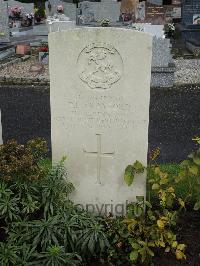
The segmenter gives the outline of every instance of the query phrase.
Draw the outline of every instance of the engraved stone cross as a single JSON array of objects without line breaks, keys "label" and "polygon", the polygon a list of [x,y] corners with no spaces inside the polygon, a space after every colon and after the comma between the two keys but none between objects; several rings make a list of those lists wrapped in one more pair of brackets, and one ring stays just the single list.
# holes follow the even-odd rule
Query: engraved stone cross
[{"label": "engraved stone cross", "polygon": [[114,152],[108,153],[103,153],[101,148],[102,148],[101,138],[101,134],[96,134],[97,138],[97,151],[95,152],[89,152],[85,150],[82,151],[88,155],[95,156],[97,157],[97,183],[100,184],[101,184],[101,159],[102,157],[106,157],[113,158]]}]

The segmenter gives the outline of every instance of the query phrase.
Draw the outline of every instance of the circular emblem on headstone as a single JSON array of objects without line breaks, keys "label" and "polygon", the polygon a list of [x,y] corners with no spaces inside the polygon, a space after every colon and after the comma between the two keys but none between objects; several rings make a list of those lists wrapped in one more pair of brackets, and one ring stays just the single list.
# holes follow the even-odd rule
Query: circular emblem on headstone
[{"label": "circular emblem on headstone", "polygon": [[122,59],[120,55],[116,49],[112,45],[105,43],[94,43],[85,47],[80,54],[77,62],[79,74],[80,79],[87,84],[90,88],[95,89],[108,89],[115,83],[119,81],[122,75],[123,67]]}]

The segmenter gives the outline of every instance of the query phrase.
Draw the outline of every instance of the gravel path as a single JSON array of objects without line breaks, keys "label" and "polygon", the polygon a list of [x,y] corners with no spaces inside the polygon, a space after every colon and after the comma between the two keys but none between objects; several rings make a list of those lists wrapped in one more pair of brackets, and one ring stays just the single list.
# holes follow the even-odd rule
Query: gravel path
[{"label": "gravel path", "polygon": [[178,84],[189,84],[200,83],[200,59],[179,59],[174,61],[177,69],[175,73],[175,83]]},{"label": "gravel path", "polygon": [[49,70],[48,65],[42,65],[43,67],[42,71],[36,72],[38,71],[32,71],[34,65],[38,65],[38,59],[35,57],[33,57],[29,59],[30,60],[20,62],[12,65],[10,65],[2,69],[0,69],[0,76],[22,77],[29,78],[34,78],[32,77],[39,78],[49,78]]},{"label": "gravel path", "polygon": [[[32,66],[36,64],[36,65],[40,64],[38,62],[38,58],[36,57],[31,57],[29,60],[5,67],[5,68],[0,70],[0,76],[22,77],[29,78],[33,78],[33,77],[41,79],[46,78],[44,79],[49,79],[49,70],[48,65],[42,65],[44,66],[42,71],[38,73],[38,72],[31,71]],[[176,66],[175,79],[175,84],[192,84],[199,83],[200,85],[200,59],[177,59],[175,60],[174,61]]]}]

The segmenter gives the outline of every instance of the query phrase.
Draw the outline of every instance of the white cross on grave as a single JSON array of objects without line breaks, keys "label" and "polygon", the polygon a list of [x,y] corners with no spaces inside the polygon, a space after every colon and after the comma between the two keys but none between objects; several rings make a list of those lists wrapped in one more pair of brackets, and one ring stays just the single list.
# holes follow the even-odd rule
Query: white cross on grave
[{"label": "white cross on grave", "polygon": [[102,157],[104,157],[113,158],[114,152],[106,153],[102,152],[102,143],[101,139],[102,135],[100,134],[96,134],[97,138],[97,151],[95,152],[89,152],[84,149],[83,150],[84,153],[90,156],[96,156],[97,158],[97,183],[100,184],[101,184],[101,163]]}]

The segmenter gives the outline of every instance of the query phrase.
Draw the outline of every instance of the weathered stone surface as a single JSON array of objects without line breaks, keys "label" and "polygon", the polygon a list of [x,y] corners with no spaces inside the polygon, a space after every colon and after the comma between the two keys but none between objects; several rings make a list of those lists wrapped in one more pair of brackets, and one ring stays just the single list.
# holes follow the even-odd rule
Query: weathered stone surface
[{"label": "weathered stone surface", "polygon": [[9,42],[10,41],[10,37],[8,25],[8,16],[7,7],[7,3],[5,2],[0,1],[0,44],[5,42]]},{"label": "weathered stone surface", "polygon": [[81,18],[80,23],[83,24],[89,24],[90,22],[99,21],[104,20],[102,19],[107,19],[111,22],[115,22],[119,21],[120,13],[120,8],[121,4],[118,2],[110,2],[112,1],[104,2],[95,2],[83,1],[85,2],[80,2],[79,6],[81,11]]},{"label": "weathered stone surface", "polygon": [[169,39],[158,38],[154,37],[153,40],[153,53],[152,66],[155,67],[168,67],[173,61],[171,51],[171,44]]},{"label": "weathered stone surface", "polygon": [[70,20],[76,20],[76,5],[72,3],[69,3],[58,0],[49,0],[49,1],[51,5],[51,9],[49,11],[48,2],[47,0],[45,4],[46,10],[47,17],[48,16],[53,16],[56,12],[57,14],[57,7],[58,5],[62,5],[64,9],[64,13],[68,18],[69,16]]},{"label": "weathered stone surface", "polygon": [[33,13],[34,15],[34,4],[32,3],[24,3],[17,1],[13,0],[9,0],[7,1],[9,9],[9,10],[13,7],[14,7],[18,6],[22,8],[22,14],[26,14]]},{"label": "weathered stone surface", "polygon": [[139,2],[139,0],[122,0],[121,3],[121,12],[124,13],[130,13],[134,14],[136,12],[137,6]]},{"label": "weathered stone surface", "polygon": [[[126,200],[133,201],[137,195],[145,196],[146,184],[145,175],[136,176],[131,189],[124,184],[123,175],[126,166],[139,159],[145,166],[147,162],[148,130],[149,109],[152,37],[146,34],[130,30],[111,28],[79,28],[71,30],[49,33],[50,61],[51,103],[52,133],[52,153],[54,162],[58,162],[64,154],[68,156],[67,167],[70,179],[75,186],[76,190],[72,197],[74,201],[86,207],[91,204],[92,211],[121,214],[125,208]],[[124,204],[120,208],[119,204]]]},{"label": "weathered stone surface", "polygon": [[52,21],[54,22],[50,22],[48,25],[49,32],[53,32],[65,30],[69,28],[72,28],[76,26],[76,22],[74,21]]}]

